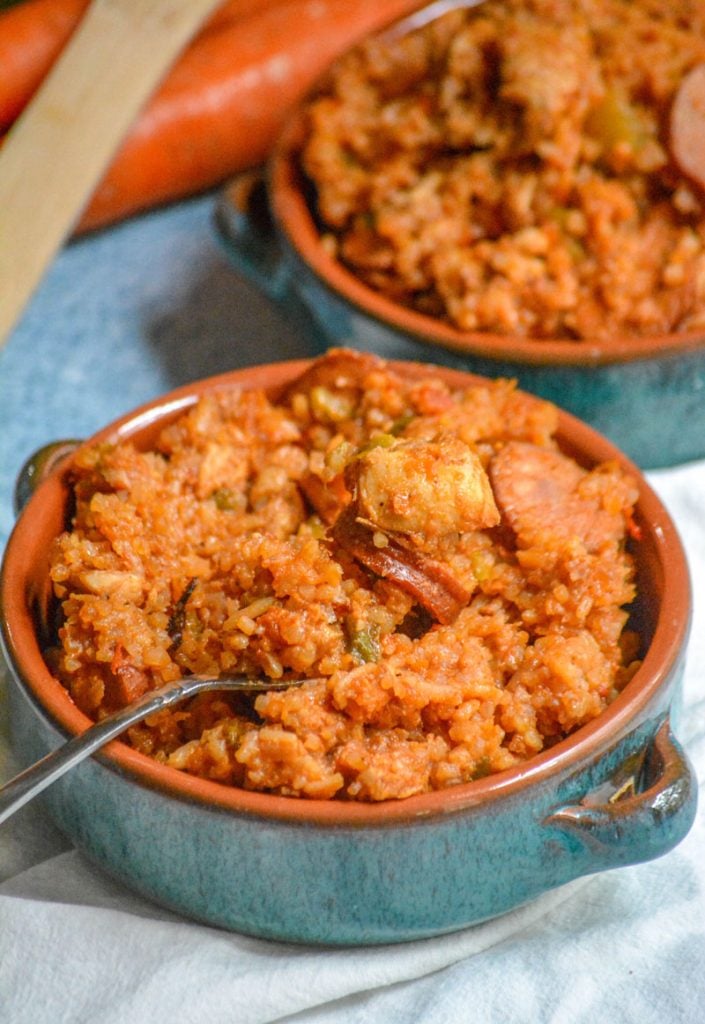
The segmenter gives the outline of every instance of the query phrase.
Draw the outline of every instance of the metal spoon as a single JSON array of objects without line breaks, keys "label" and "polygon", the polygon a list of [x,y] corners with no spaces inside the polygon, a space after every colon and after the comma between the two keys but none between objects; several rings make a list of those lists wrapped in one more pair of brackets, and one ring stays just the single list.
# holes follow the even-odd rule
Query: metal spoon
[{"label": "metal spoon", "polygon": [[151,714],[202,692],[213,690],[229,690],[247,694],[285,689],[302,684],[305,680],[280,681],[247,679],[243,677],[217,679],[192,677],[172,682],[158,689],[150,691],[126,707],[115,712],[64,744],[19,774],[0,788],[0,824],[55,781],[128,728]]}]

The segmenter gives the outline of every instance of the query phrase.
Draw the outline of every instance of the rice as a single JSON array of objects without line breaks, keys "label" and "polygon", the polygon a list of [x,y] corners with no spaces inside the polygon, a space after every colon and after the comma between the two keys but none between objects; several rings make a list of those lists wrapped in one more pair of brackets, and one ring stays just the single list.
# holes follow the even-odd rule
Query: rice
[{"label": "rice", "polygon": [[701,187],[681,174],[669,150],[669,112],[679,84],[690,70],[705,61],[705,7],[694,0],[490,0],[474,10],[455,11],[397,40],[384,35],[359,46],[340,60],[307,108],[301,163],[313,191],[325,247],[368,285],[394,301],[467,330],[529,337],[604,340],[702,328],[705,323],[705,205]]},{"label": "rice", "polygon": [[191,674],[310,680],[300,687],[247,698],[217,691],[158,713],[129,731],[130,744],[167,765],[228,784],[296,797],[379,801],[447,787],[522,763],[603,712],[636,669],[638,638],[625,626],[635,590],[633,557],[628,550],[636,483],[615,464],[583,469],[555,446],[556,409],[501,380],[454,389],[433,374],[417,379],[373,356],[336,349],[316,362],[280,396],[239,389],[214,390],[163,428],[151,450],[138,450],[130,440],[79,449],[72,472],[75,507],[70,527],[54,542],[50,575],[61,613],[57,641],[47,658],[79,707],[95,720],[163,683]]}]

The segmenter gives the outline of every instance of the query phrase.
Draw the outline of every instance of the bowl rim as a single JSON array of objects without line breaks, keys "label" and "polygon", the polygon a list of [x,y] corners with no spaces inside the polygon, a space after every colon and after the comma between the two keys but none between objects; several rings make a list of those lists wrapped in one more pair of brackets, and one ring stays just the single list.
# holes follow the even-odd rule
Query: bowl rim
[{"label": "bowl rim", "polygon": [[366,284],[326,250],[305,194],[298,156],[305,133],[305,106],[320,84],[291,112],[270,154],[265,171],[271,215],[280,235],[322,286],[379,325],[391,328],[413,341],[435,345],[460,355],[498,362],[509,362],[530,366],[592,368],[674,357],[705,348],[705,327],[686,331],[639,336],[614,336],[609,341],[592,339],[535,339],[477,331],[464,331],[448,323],[392,301]]},{"label": "bowl rim", "polygon": [[[558,439],[569,452],[589,464],[615,459],[638,480],[640,493],[636,518],[648,529],[663,584],[663,602],[656,621],[652,641],[639,670],[607,709],[572,735],[520,765],[475,781],[394,801],[367,803],[285,797],[242,789],[195,777],[161,764],[115,739],[105,746],[98,757],[107,766],[169,796],[228,811],[309,826],[383,826],[454,813],[519,794],[529,786],[544,784],[553,774],[574,768],[617,742],[671,676],[685,650],[691,618],[691,594],[688,564],[678,532],[666,509],[639,469],[607,439],[577,418],[559,409]],[[34,560],[35,532],[55,511],[63,509],[67,495],[66,472],[73,458],[67,455],[36,489],[16,522],[5,550],[0,577],[1,630],[9,664],[19,686],[45,719],[71,736],[83,732],[92,722],[77,707],[43,660],[30,607],[32,596],[28,581]],[[274,393],[309,365],[312,359],[301,359],[239,369],[183,385],[131,410],[87,438],[82,445],[126,439],[139,431],[157,428],[195,403],[201,395],[240,385],[250,388],[265,387]],[[427,363],[386,360],[386,365],[405,375],[426,376],[430,373],[458,386],[488,379],[471,373]]]}]

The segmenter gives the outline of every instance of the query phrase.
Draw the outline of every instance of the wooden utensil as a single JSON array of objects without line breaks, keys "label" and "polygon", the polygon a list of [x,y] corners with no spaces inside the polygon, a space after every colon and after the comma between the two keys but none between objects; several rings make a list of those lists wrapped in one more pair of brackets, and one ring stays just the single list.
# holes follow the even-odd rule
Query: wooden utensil
[{"label": "wooden utensil", "polygon": [[4,342],[52,258],[76,222],[117,147],[141,107],[179,53],[220,0],[93,0],[70,42],[28,107],[12,128],[0,150],[0,346]]}]

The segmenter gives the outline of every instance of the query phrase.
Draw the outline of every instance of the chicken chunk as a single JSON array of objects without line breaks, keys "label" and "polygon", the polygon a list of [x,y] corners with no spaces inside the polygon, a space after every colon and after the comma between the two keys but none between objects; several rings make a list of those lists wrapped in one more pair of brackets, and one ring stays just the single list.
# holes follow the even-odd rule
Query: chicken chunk
[{"label": "chicken chunk", "polygon": [[475,451],[465,443],[453,437],[437,441],[399,440],[388,447],[374,447],[357,459],[351,470],[352,488],[355,495],[357,516],[381,531],[406,534],[417,534],[430,538],[495,526],[499,521],[499,515],[487,475]]},{"label": "chicken chunk", "polygon": [[409,594],[439,622],[450,623],[470,599],[470,593],[445,565],[423,550],[432,549],[436,540],[495,525],[500,521],[487,474],[473,448],[455,437],[434,441],[402,439],[370,448],[349,465],[345,478],[353,498],[334,528],[335,539],[369,570],[394,583]]}]

